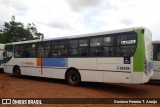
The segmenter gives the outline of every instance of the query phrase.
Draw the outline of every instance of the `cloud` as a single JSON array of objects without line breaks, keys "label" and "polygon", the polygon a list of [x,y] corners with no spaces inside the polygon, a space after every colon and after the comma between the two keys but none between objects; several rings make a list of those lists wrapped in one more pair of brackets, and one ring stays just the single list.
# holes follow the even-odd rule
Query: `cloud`
[{"label": "cloud", "polygon": [[9,8],[7,7],[5,6],[7,5],[2,4],[2,0],[0,0],[0,30],[4,28],[3,24],[4,26],[4,22],[5,22],[11,19],[11,15],[10,12],[11,12]]},{"label": "cloud", "polygon": [[159,23],[160,15],[160,4],[159,0],[154,0],[154,2],[151,0],[0,0],[0,11],[1,15],[0,22],[0,29],[3,28],[4,22],[9,21],[12,15],[16,15],[16,21],[19,21],[25,24],[34,22],[39,32],[44,33],[45,38],[49,38],[58,36],[73,35],[94,32],[104,31],[116,29],[120,29],[130,27],[143,26],[149,28],[153,34],[153,38],[159,39],[160,31],[159,33],[160,21]]},{"label": "cloud", "polygon": [[[65,0],[60,0],[55,2],[55,0],[41,0],[36,4],[38,5],[34,6],[35,3],[33,1],[33,4],[30,4],[30,8],[31,7],[27,12],[26,18],[27,18],[29,22],[30,19],[30,22],[34,22],[38,28],[42,33],[44,32],[45,39],[51,37],[51,35],[55,35],[55,34],[59,36],[72,35],[77,34],[91,32],[91,27],[86,27],[84,21],[84,17],[87,13],[86,11],[76,12],[72,10],[71,11],[70,5],[67,4]],[[20,19],[21,20],[25,20],[22,16]],[[46,8],[41,8],[44,7]]]},{"label": "cloud", "polygon": [[19,11],[24,11],[28,9],[29,7],[28,6],[24,1],[20,0],[0,0],[1,5],[5,6],[7,8],[12,9],[10,8],[18,10]]},{"label": "cloud", "polygon": [[40,23],[42,24],[49,27],[57,29],[70,29],[71,27],[68,23],[64,23],[60,22],[56,21],[58,22],[51,21],[53,22],[47,23]]},{"label": "cloud", "polygon": [[102,9],[97,15],[92,17],[93,22],[102,23],[103,21],[104,25],[103,23],[101,27],[103,30],[109,30],[125,28],[130,27],[142,26],[146,27],[150,29],[153,35],[153,38],[159,38],[160,32],[158,32],[157,27],[158,26],[160,27],[157,23],[159,22],[160,16],[159,12],[160,14],[160,6],[159,8],[160,3],[158,0],[154,0],[154,2],[151,0],[146,0],[148,1],[143,0],[139,1],[140,0],[108,0],[109,4],[111,4],[112,7],[117,7],[115,8]]},{"label": "cloud", "polygon": [[11,20],[11,16],[13,15],[16,16],[16,20],[17,18],[17,17],[21,16],[25,17],[25,15],[27,11],[29,8],[28,3],[24,2],[26,1],[20,0],[0,0],[0,14],[1,12],[0,17],[1,17],[0,20],[0,29],[3,29],[4,22],[9,22]]},{"label": "cloud", "polygon": [[156,41],[154,40],[160,40],[160,35],[159,37],[160,33],[160,29],[159,31],[160,27],[159,24],[160,26],[160,21],[158,22],[156,23],[158,24],[155,24],[149,27],[149,29],[152,33],[152,40]]},{"label": "cloud", "polygon": [[74,11],[80,12],[81,11],[87,10],[92,8],[99,7],[101,6],[104,0],[66,0],[68,4],[69,4],[71,9]]}]

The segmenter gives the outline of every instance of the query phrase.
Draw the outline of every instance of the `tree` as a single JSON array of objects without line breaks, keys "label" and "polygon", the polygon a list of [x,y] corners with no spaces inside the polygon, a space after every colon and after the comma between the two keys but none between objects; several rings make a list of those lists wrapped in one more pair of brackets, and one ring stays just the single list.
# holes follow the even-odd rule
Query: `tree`
[{"label": "tree", "polygon": [[9,22],[5,22],[4,24],[4,28],[5,29],[1,30],[0,35],[0,42],[3,43],[15,42],[28,40],[39,39],[40,39],[41,36],[43,36],[43,34],[38,32],[38,31],[34,23],[30,24],[31,23],[28,23],[26,29],[24,25],[24,24],[20,22],[16,22],[15,20],[15,16],[12,16],[11,21]]}]

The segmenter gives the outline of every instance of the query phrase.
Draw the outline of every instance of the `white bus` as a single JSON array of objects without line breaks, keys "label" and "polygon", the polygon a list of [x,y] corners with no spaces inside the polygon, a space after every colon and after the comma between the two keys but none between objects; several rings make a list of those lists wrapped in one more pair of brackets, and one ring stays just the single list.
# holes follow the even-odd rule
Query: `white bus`
[{"label": "white bus", "polygon": [[154,73],[152,78],[150,79],[160,80],[160,41],[153,41],[153,69]]},{"label": "white bus", "polygon": [[0,70],[3,70],[4,68],[4,61],[3,54],[5,45],[4,44],[0,44]]},{"label": "white bus", "polygon": [[148,82],[153,73],[152,66],[152,60],[151,62],[152,55],[152,51],[150,50],[152,47],[152,36],[150,31],[145,28],[141,27],[134,28],[130,28],[110,31],[88,34],[73,36],[62,38],[47,39],[41,40],[25,41],[6,44],[5,51],[5,73],[12,73],[16,76],[25,75],[42,77],[63,79],[67,80],[68,84],[73,85],[78,85],[82,81],[97,82],[120,83],[131,83],[135,84]]}]

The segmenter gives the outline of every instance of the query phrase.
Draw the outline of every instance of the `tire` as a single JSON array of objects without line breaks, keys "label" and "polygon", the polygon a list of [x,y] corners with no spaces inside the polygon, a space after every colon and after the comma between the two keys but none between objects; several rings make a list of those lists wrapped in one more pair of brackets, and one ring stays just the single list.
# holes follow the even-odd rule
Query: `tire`
[{"label": "tire", "polygon": [[18,78],[22,77],[21,76],[21,72],[19,67],[17,65],[15,68],[14,66],[13,72],[14,76]]},{"label": "tire", "polygon": [[81,77],[78,71],[79,70],[73,69],[71,69],[71,70],[67,72],[66,77],[67,83],[70,85],[74,86],[78,86],[81,82]]}]

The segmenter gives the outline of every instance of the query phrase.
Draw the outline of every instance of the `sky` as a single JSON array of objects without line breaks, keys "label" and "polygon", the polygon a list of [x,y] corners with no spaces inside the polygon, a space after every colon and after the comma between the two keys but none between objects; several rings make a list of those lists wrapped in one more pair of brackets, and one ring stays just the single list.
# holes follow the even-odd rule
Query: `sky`
[{"label": "sky", "polygon": [[0,29],[3,29],[4,22],[9,22],[12,16],[15,16],[16,20],[21,22],[27,25],[27,23],[33,23],[37,26],[38,31],[44,34],[44,38],[51,38],[69,36],[82,34],[98,32],[119,29],[142,26],[148,28],[152,33],[152,40],[160,40],[160,0],[0,0]]}]

